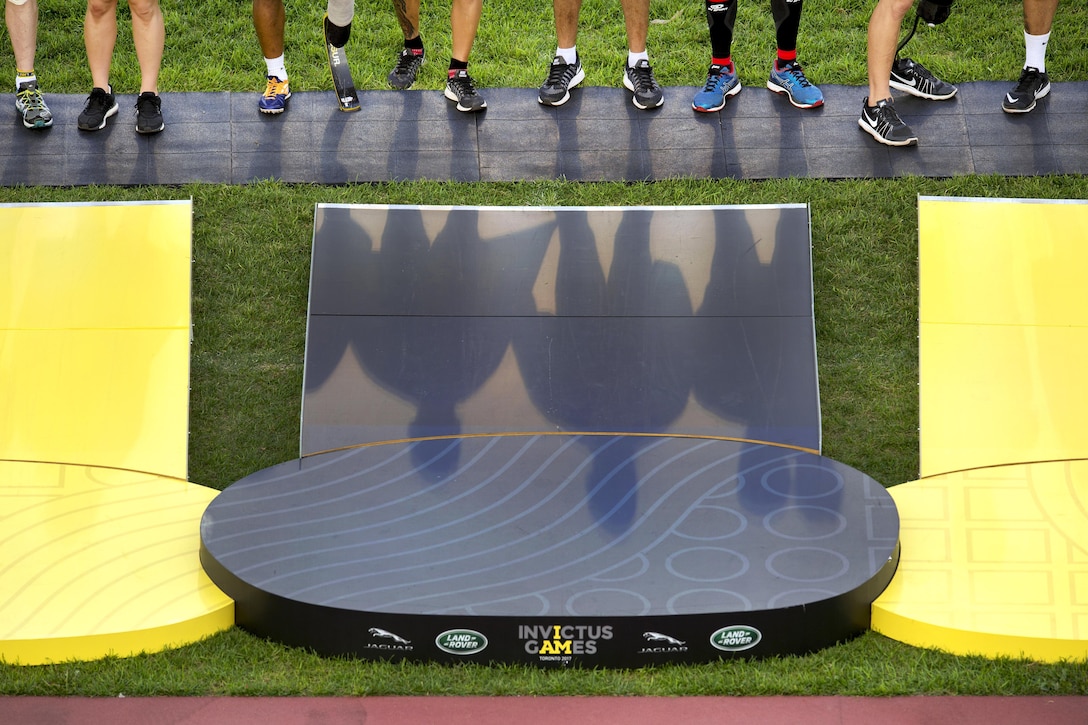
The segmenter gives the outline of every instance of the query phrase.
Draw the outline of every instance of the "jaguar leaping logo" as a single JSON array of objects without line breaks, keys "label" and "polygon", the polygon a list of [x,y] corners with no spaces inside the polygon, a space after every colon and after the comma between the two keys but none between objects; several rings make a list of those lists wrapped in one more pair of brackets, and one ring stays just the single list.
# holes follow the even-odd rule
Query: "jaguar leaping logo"
[{"label": "jaguar leaping logo", "polygon": [[410,641],[386,630],[374,627],[373,627],[368,630],[370,634],[375,637],[386,638],[391,639],[397,643],[406,645],[410,643]]},{"label": "jaguar leaping logo", "polygon": [[664,642],[673,645],[680,646],[686,643],[673,637],[660,633],[651,631],[647,631],[642,635],[649,641]]}]

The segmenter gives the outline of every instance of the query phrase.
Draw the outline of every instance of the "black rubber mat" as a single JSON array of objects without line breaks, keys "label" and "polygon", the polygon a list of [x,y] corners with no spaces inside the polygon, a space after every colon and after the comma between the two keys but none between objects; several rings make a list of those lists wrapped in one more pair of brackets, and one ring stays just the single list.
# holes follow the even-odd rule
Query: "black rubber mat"
[{"label": "black rubber mat", "polygon": [[914,175],[945,177],[969,174],[1028,175],[1088,172],[1088,136],[1082,122],[1088,110],[1088,82],[1058,83],[1032,114],[1009,115],[999,108],[1008,82],[963,83],[956,99],[932,103],[907,96],[896,99],[897,110],[921,137],[919,147],[887,148],[867,137],[856,125],[866,88],[824,85],[826,104],[820,109],[800,110],[764,88],[746,88],[718,113],[696,114],[690,106],[696,87],[667,87],[665,106],[650,112],[635,110],[623,88],[591,87],[575,91],[570,102],[556,109],[538,104],[534,88],[486,88],[489,109],[479,114],[458,113],[439,91],[363,91],[361,113],[340,113],[331,90],[294,93],[288,113],[270,118],[258,114],[256,93],[164,93],[165,132],[147,137],[135,134],[134,96],[118,96],[122,110],[102,132],[80,132],[74,124],[85,98],[77,95],[45,95],[57,121],[44,131],[25,130],[15,112],[0,130],[0,185],[175,184],[191,182],[242,183],[272,178],[288,182],[337,183],[419,179],[493,181],[563,178],[574,180],[639,180],[681,177],[759,179],[780,177],[851,178]]}]

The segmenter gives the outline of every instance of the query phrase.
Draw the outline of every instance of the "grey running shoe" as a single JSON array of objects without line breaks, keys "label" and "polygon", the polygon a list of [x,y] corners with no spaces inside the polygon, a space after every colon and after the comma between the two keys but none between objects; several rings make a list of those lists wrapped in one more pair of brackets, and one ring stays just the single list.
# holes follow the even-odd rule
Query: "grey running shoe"
[{"label": "grey running shoe", "polygon": [[1049,94],[1051,87],[1048,74],[1033,67],[1028,67],[1023,69],[1016,87],[1011,91],[1007,93],[1002,103],[1003,110],[1008,113],[1026,113],[1032,111],[1036,106],[1036,102]]},{"label": "grey running shoe", "polygon": [[118,107],[114,94],[96,86],[89,96],[83,110],[78,117],[77,124],[79,129],[89,131],[99,130],[105,127],[107,119],[118,112]]},{"label": "grey running shoe", "polygon": [[863,100],[863,108],[859,123],[860,128],[869,134],[880,143],[891,146],[903,146],[916,145],[918,141],[917,137],[906,123],[901,120],[894,108],[890,99],[880,100],[874,108],[868,105],[868,96]]},{"label": "grey running shoe", "polygon": [[164,122],[161,110],[161,98],[155,93],[148,91],[140,94],[135,105],[137,118],[136,125],[136,132],[142,134],[153,134],[164,130]]},{"label": "grey running shoe", "polygon": [[417,50],[405,47],[400,52],[395,66],[387,77],[390,86],[395,89],[402,90],[410,88],[416,80],[420,67],[425,61],[425,55],[423,49]]},{"label": "grey running shoe", "polygon": [[547,78],[539,89],[538,100],[541,104],[552,106],[561,106],[570,99],[570,89],[574,88],[586,77],[580,59],[576,58],[575,62],[571,64],[566,63],[562,56],[557,56],[552,60]]},{"label": "grey running shoe", "polygon": [[650,64],[647,60],[643,59],[638,61],[634,67],[627,66],[623,78],[623,85],[633,93],[632,102],[638,109],[645,110],[660,107],[664,101],[662,89],[655,80]]},{"label": "grey running shoe", "polygon": [[956,95],[958,88],[938,78],[920,64],[908,58],[895,59],[890,76],[890,86],[896,89],[914,96],[930,100],[947,100]]},{"label": "grey running shoe", "polygon": [[486,108],[486,101],[477,91],[471,78],[466,70],[462,69],[456,71],[447,81],[444,93],[446,98],[457,103],[456,109],[463,112],[477,112]]},{"label": "grey running shoe", "polygon": [[15,105],[17,111],[21,114],[24,127],[39,129],[48,127],[52,125],[53,119],[51,112],[46,103],[36,81],[17,84]]}]

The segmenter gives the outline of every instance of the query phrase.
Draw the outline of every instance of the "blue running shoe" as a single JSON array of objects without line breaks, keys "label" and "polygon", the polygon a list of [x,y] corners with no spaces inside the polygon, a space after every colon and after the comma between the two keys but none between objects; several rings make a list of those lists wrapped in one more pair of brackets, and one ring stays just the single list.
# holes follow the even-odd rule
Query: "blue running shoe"
[{"label": "blue running shoe", "polygon": [[823,95],[819,88],[809,82],[798,62],[790,61],[779,70],[777,63],[773,64],[767,86],[771,91],[787,95],[792,105],[799,108],[812,108],[822,106],[824,102]]},{"label": "blue running shoe", "polygon": [[698,112],[714,112],[724,108],[729,98],[739,93],[742,87],[735,72],[735,67],[731,69],[725,66],[714,64],[709,67],[705,87],[693,97],[692,108]]},{"label": "blue running shoe", "polygon": [[287,109],[287,102],[291,95],[288,82],[273,76],[268,76],[266,89],[259,100],[258,105],[261,113],[270,114],[281,114]]}]

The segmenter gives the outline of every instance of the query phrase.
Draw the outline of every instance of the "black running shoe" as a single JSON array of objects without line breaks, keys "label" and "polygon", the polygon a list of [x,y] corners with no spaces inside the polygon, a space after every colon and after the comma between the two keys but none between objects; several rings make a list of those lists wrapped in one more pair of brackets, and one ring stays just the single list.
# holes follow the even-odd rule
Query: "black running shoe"
[{"label": "black running shoe", "polygon": [[416,50],[405,47],[400,52],[395,67],[387,76],[390,86],[395,89],[402,90],[410,88],[416,80],[419,69],[425,61],[425,55],[422,49]]},{"label": "black running shoe", "polygon": [[461,69],[448,79],[444,93],[446,98],[457,103],[456,109],[463,112],[477,112],[486,108],[486,101],[477,91],[471,78],[466,70]]},{"label": "black running shoe", "polygon": [[879,101],[875,107],[869,107],[867,96],[863,102],[863,108],[859,123],[860,128],[869,134],[880,143],[891,146],[903,146],[916,145],[918,141],[917,137],[906,123],[901,120],[889,99]]},{"label": "black running shoe", "polygon": [[908,58],[896,59],[893,65],[890,77],[890,83],[891,87],[914,96],[930,100],[948,100],[957,94],[957,87],[938,78],[920,64]]},{"label": "black running shoe", "polygon": [[118,112],[118,106],[111,87],[110,92],[95,86],[87,99],[84,109],[78,116],[77,123],[79,129],[89,131],[99,130],[105,127],[107,119]]},{"label": "black running shoe", "polygon": [[1007,93],[1002,103],[1003,110],[1008,113],[1026,113],[1032,111],[1036,106],[1036,102],[1049,94],[1051,87],[1048,74],[1033,67],[1028,67],[1023,69],[1017,85],[1013,90]]},{"label": "black running shoe", "polygon": [[645,110],[661,106],[664,100],[662,90],[655,79],[649,62],[641,58],[634,67],[627,66],[623,78],[623,85],[633,93],[632,102],[638,109]]},{"label": "black running shoe", "polygon": [[539,103],[551,106],[561,106],[570,99],[570,90],[578,85],[586,77],[579,57],[571,64],[566,63],[562,56],[557,56],[552,60],[547,78],[539,89],[538,98]]},{"label": "black running shoe", "polygon": [[161,132],[164,128],[164,122],[161,110],[161,98],[155,93],[148,91],[140,94],[135,105],[136,111],[136,132],[143,134],[151,134]]}]

